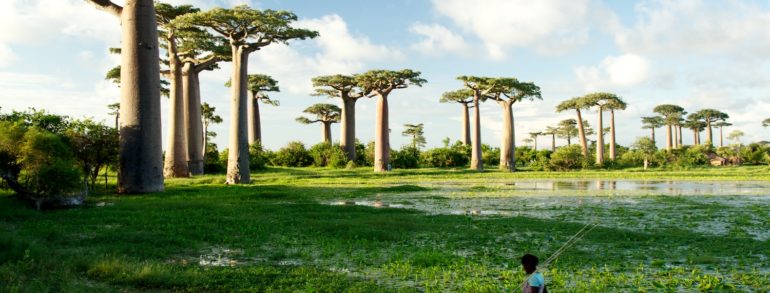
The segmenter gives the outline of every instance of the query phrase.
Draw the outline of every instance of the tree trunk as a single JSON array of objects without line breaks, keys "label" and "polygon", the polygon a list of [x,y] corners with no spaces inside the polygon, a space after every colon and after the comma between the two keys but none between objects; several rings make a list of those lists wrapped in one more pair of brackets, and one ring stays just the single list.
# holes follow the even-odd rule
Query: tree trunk
[{"label": "tree trunk", "polygon": [[651,137],[653,144],[656,144],[655,132],[655,128],[653,126],[651,129]]},{"label": "tree trunk", "polygon": [[204,162],[205,160],[205,156],[207,148],[208,142],[208,124],[209,123],[205,122],[203,124],[203,148]]},{"label": "tree trunk", "polygon": [[571,135],[570,137],[568,134],[567,139],[568,146],[571,146]]},{"label": "tree trunk", "polygon": [[683,144],[683,134],[682,127],[681,125],[677,125],[678,133],[677,137],[678,141],[678,148],[681,148]]},{"label": "tree trunk", "polygon": [[229,139],[228,163],[227,168],[226,183],[231,184],[250,183],[249,157],[248,148],[247,111],[248,94],[247,87],[247,74],[248,56],[249,52],[242,46],[232,45],[232,59],[231,108],[231,121]]},{"label": "tree trunk", "polygon": [[720,126],[720,147],[721,147],[725,146],[723,144],[723,128],[724,127]]},{"label": "tree trunk", "polygon": [[584,157],[588,159],[588,152],[587,143],[584,126],[583,124],[582,115],[580,109],[576,109],[577,114],[577,118],[579,137],[581,145],[582,152]]},{"label": "tree trunk", "polygon": [[503,128],[501,140],[499,168],[502,170],[515,171],[515,150],[513,124],[512,103],[506,102],[497,102],[503,107]]},{"label": "tree trunk", "polygon": [[183,94],[187,109],[186,114],[186,122],[189,170],[192,175],[200,175],[204,174],[204,162],[205,148],[203,134],[200,94],[199,72],[192,63],[186,62],[182,70],[184,89]]},{"label": "tree trunk", "polygon": [[123,193],[136,193],[159,192],[164,190],[160,105],[160,76],[157,26],[153,0],[126,0],[121,15],[122,35],[121,62],[120,141],[119,191]]},{"label": "tree trunk", "polygon": [[347,159],[351,161],[355,161],[356,157],[355,132],[355,104],[357,100],[349,97],[344,96],[342,97],[343,105],[341,112],[341,129],[340,134],[341,138],[340,142],[342,147],[347,155]]},{"label": "tree trunk", "polygon": [[181,63],[177,55],[176,41],[173,36],[167,36],[167,47],[169,62],[170,102],[169,109],[169,129],[168,142],[164,167],[164,175],[166,178],[189,177],[189,174],[185,125],[185,114],[186,106],[184,102],[183,93],[182,72]]},{"label": "tree trunk", "polygon": [[673,147],[672,132],[672,126],[671,124],[667,124],[667,149],[670,153],[671,152]]},{"label": "tree trunk", "polygon": [[611,117],[610,134],[611,134],[610,139],[609,159],[611,160],[615,160],[616,158],[616,136],[615,123],[615,119],[614,110],[610,110]]},{"label": "tree trunk", "polygon": [[248,113],[248,138],[249,144],[253,144],[258,141],[261,145],[261,119],[259,109],[259,101],[258,97],[255,92],[251,92],[251,97],[248,98],[248,102],[249,106],[247,111]]},{"label": "tree trunk", "polygon": [[322,130],[323,142],[326,143],[330,144],[332,143],[331,132],[331,122],[322,122]]},{"label": "tree trunk", "polygon": [[596,147],[596,160],[595,165],[602,165],[604,161],[604,143],[603,120],[603,110],[600,108],[598,112],[598,129]]},{"label": "tree trunk", "polygon": [[471,135],[470,130],[469,119],[468,104],[466,103],[462,103],[463,109],[463,117],[462,124],[463,122],[462,135],[462,141],[463,145],[467,145],[466,146],[471,144]]},{"label": "tree trunk", "polygon": [[376,111],[375,147],[374,168],[374,172],[384,172],[389,171],[389,152],[390,148],[389,141],[388,101],[387,100],[387,95],[379,94]]},{"label": "tree trunk", "polygon": [[475,93],[473,102],[474,106],[473,108],[474,114],[473,120],[474,124],[473,126],[472,145],[472,151],[471,158],[470,169],[478,171],[483,171],[483,165],[481,145],[480,122],[479,99],[479,95]]},{"label": "tree trunk", "polygon": [[711,121],[708,119],[706,119],[707,125],[707,143],[708,143],[712,145],[714,144],[713,138],[713,134],[711,125]]},{"label": "tree trunk", "polygon": [[644,159],[644,170],[647,170],[648,169],[649,161],[647,156],[645,156]]},{"label": "tree trunk", "polygon": [[552,152],[555,152],[556,146],[555,133],[552,133]]}]

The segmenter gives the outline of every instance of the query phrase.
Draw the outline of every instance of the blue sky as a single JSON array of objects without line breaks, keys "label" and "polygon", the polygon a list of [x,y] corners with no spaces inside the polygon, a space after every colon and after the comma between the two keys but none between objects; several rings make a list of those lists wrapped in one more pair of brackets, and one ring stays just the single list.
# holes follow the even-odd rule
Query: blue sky
[{"label": "blue sky", "polygon": [[[515,105],[517,144],[530,133],[573,117],[574,113],[554,113],[554,106],[562,100],[594,91],[609,91],[619,94],[630,104],[627,110],[617,114],[619,143],[626,145],[649,132],[641,129],[640,117],[649,115],[654,105],[664,103],[680,104],[690,113],[709,106],[729,113],[734,126],[726,130],[740,129],[748,135],[742,141],[770,140],[770,132],[761,128],[760,121],[770,116],[770,13],[767,1],[598,1],[586,0],[564,1],[484,0],[302,1],[172,0],[172,4],[192,4],[202,8],[247,4],[253,7],[292,10],[301,18],[296,25],[320,31],[321,38],[270,46],[251,55],[249,72],[273,75],[283,90],[272,96],[282,102],[279,107],[262,106],[263,140],[273,150],[295,139],[310,145],[321,141],[320,125],[301,125],[293,121],[305,107],[320,102],[339,103],[333,100],[310,96],[310,78],[318,75],[361,72],[372,69],[396,69],[409,68],[421,71],[428,83],[423,87],[400,90],[390,95],[392,144],[398,147],[408,142],[400,134],[405,123],[425,123],[428,146],[438,146],[446,136],[456,141],[460,134],[460,106],[437,103],[441,92],[458,89],[457,75],[510,76],[540,85],[544,100]],[[108,47],[120,47],[119,21],[79,0],[1,0],[0,7],[0,105],[3,111],[33,107],[67,115],[110,121],[106,105],[117,101],[119,89],[103,79],[105,72],[120,61],[106,52]],[[215,106],[225,122],[211,128],[220,134],[215,140],[223,149],[229,123],[228,89],[221,85],[229,78],[230,66],[225,62],[220,70],[201,74],[203,100]],[[493,103],[482,106],[482,142],[498,146],[501,127],[501,110]],[[374,138],[374,99],[358,101],[357,136],[364,142]],[[583,116],[594,126],[597,113],[590,111]],[[163,122],[168,115],[167,99],[163,99]],[[685,145],[692,141],[692,134],[685,130]],[[549,143],[549,138],[540,137],[540,147]],[[333,139],[339,138],[339,127],[334,126]]]}]

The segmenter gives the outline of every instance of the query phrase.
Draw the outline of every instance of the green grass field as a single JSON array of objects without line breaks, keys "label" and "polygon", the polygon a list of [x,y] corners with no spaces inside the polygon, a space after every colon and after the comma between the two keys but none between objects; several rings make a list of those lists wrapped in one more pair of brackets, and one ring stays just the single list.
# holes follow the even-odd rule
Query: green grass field
[{"label": "green grass field", "polygon": [[[770,205],[770,170],[766,167],[710,168],[678,171],[614,171],[483,173],[445,169],[398,170],[388,174],[373,174],[369,168],[342,170],[303,168],[274,168],[253,174],[253,185],[226,186],[222,175],[210,175],[182,180],[167,180],[167,192],[136,196],[101,194],[90,196],[87,207],[39,212],[21,205],[7,192],[0,191],[0,291],[18,292],[147,291],[323,291],[371,292],[376,291],[463,291],[484,292],[515,291],[524,279],[517,259],[526,252],[546,258],[587,222],[600,225],[544,271],[551,292],[674,291],[770,291]],[[729,194],[671,195],[665,190],[617,192],[605,190],[527,190],[511,184],[536,179],[611,179],[728,182],[758,181],[758,195]],[[381,207],[372,206],[372,202],[386,203]]]}]

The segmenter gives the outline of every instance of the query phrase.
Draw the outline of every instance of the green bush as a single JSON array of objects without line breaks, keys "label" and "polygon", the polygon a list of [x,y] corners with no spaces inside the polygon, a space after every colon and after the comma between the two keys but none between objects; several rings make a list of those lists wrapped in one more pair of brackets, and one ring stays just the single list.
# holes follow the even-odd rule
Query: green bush
[{"label": "green bush", "polygon": [[495,166],[499,165],[500,161],[500,149],[495,147],[494,148],[489,146],[490,145],[482,144],[481,149],[482,147],[482,160],[484,165],[489,166]]},{"label": "green bush", "polygon": [[411,146],[405,146],[400,150],[391,150],[390,155],[390,163],[393,168],[415,168],[419,167],[420,153],[418,149]]},{"label": "green bush", "polygon": [[298,141],[288,143],[290,144],[276,151],[270,161],[272,165],[276,166],[295,167],[304,167],[312,165],[313,161],[313,158],[305,148],[304,144]]},{"label": "green bush", "polygon": [[451,147],[446,147],[430,149],[420,153],[420,162],[423,166],[430,167],[462,167],[467,166],[470,158],[466,150],[466,146],[461,145],[458,147],[455,146]]},{"label": "green bush", "polygon": [[346,166],[347,162],[347,158],[345,153],[343,149],[338,145],[334,145],[326,142],[322,142],[313,146],[309,149],[309,153],[313,159],[313,165],[319,167],[323,167],[342,168]]},{"label": "green bush", "polygon": [[681,149],[677,150],[676,159],[674,163],[676,166],[683,167],[688,167],[703,166],[709,164],[709,159],[708,154],[714,152],[714,148],[710,145],[697,145],[693,146],[685,146]]},{"label": "green bush", "polygon": [[249,150],[249,168],[252,170],[265,170],[270,158],[270,154],[269,150],[264,149],[259,141],[257,141],[250,145]]},{"label": "green bush", "polygon": [[365,146],[364,151],[362,158],[363,158],[364,164],[360,164],[363,166],[373,166],[374,164],[374,150],[375,142],[371,141]]},{"label": "green bush", "polygon": [[551,154],[548,169],[553,170],[565,171],[568,170],[574,170],[583,168],[587,165],[589,161],[583,156],[582,151],[580,145],[573,145],[561,147]]},{"label": "green bush", "polygon": [[225,153],[223,161],[220,157],[220,153],[217,148],[217,145],[213,143],[208,143],[204,157],[204,173],[209,174],[223,173],[226,169],[227,151],[226,149],[221,153]]},{"label": "green bush", "polygon": [[355,163],[353,163],[357,166],[372,166],[373,164],[373,152],[371,158],[368,157],[368,152],[367,146],[363,144],[358,140],[356,138],[355,146],[355,150],[356,154]]}]

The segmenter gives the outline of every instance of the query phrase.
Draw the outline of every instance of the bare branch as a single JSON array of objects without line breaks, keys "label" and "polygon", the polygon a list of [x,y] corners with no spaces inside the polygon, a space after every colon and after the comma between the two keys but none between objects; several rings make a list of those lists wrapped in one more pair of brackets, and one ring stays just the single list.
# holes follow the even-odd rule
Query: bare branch
[{"label": "bare branch", "polygon": [[86,0],[86,1],[94,6],[98,9],[102,10],[111,14],[119,18],[121,17],[122,10],[123,8],[109,0]]}]

